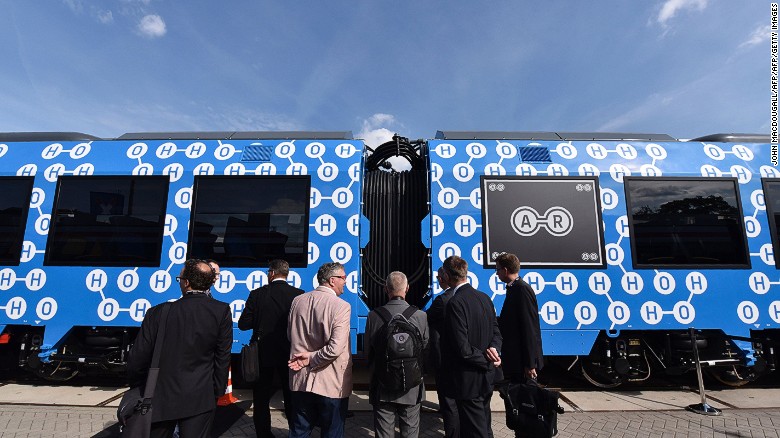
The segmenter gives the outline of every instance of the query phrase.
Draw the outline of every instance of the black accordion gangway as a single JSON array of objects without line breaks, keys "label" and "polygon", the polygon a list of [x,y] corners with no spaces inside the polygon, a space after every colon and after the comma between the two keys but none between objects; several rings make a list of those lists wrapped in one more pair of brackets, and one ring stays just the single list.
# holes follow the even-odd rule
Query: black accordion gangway
[{"label": "black accordion gangway", "polygon": [[[430,266],[429,249],[422,243],[421,222],[429,214],[428,159],[427,144],[421,140],[411,142],[405,138],[394,135],[393,140],[380,145],[365,161],[365,171],[363,184],[363,214],[370,223],[370,234],[368,243],[362,250],[362,298],[370,309],[383,305],[388,301],[384,291],[385,279],[390,272],[397,271],[403,272],[409,280],[408,302],[421,308],[427,303],[430,280]],[[395,170],[393,162],[408,162],[409,169]]]}]

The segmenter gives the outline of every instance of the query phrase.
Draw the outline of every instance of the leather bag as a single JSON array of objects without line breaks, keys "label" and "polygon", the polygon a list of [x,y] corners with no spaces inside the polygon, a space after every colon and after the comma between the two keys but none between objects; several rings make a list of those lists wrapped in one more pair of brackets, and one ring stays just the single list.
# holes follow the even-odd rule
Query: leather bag
[{"label": "leather bag", "polygon": [[257,340],[252,340],[250,343],[243,346],[241,352],[241,370],[243,379],[245,383],[255,383],[259,377],[259,359],[258,352],[259,348]]},{"label": "leather bag", "polygon": [[162,307],[161,324],[156,336],[153,356],[145,385],[131,388],[124,394],[117,410],[117,418],[120,424],[120,432],[122,437],[133,438],[149,438],[152,424],[152,401],[159,372],[159,363],[162,346],[169,308],[169,304]]},{"label": "leather bag", "polygon": [[510,383],[499,386],[499,394],[505,401],[507,427],[512,430],[520,432],[525,436],[536,438],[546,438],[554,436],[558,433],[557,426],[557,415],[565,412],[558,403],[559,393],[539,386],[535,380],[528,379],[523,383]]}]

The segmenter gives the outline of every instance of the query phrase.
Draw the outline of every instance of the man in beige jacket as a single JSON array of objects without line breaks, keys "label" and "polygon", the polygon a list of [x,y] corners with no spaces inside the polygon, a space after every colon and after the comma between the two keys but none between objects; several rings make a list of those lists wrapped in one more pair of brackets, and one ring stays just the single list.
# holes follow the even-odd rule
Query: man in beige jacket
[{"label": "man in beige jacket", "polygon": [[350,304],[339,298],[346,283],[346,275],[343,265],[335,262],[322,264],[317,273],[319,286],[313,291],[300,295],[293,300],[288,319],[288,337],[291,343],[290,360],[290,385],[293,403],[294,414],[289,438],[308,437],[315,426],[321,426],[321,437],[342,437],[344,432],[344,422],[347,413],[349,396],[352,390],[352,363],[350,343]]}]

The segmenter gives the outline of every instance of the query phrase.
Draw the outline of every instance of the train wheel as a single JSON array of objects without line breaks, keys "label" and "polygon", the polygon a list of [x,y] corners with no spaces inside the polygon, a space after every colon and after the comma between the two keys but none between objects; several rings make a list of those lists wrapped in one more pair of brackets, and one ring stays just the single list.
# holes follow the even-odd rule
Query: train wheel
[{"label": "train wheel", "polygon": [[724,385],[732,387],[740,387],[745,385],[754,380],[755,380],[755,376],[750,368],[742,366],[733,366],[728,368],[719,367],[709,368],[706,369],[707,373],[714,379]]},{"label": "train wheel", "polygon": [[618,376],[613,372],[606,372],[601,368],[596,367],[588,363],[586,360],[581,362],[581,374],[588,382],[597,387],[606,389],[615,388],[619,386],[623,383],[623,379]]},{"label": "train wheel", "polygon": [[65,363],[61,361],[44,363],[35,371],[37,375],[46,380],[57,382],[63,382],[68,381],[75,377],[79,372],[78,367],[73,364]]}]

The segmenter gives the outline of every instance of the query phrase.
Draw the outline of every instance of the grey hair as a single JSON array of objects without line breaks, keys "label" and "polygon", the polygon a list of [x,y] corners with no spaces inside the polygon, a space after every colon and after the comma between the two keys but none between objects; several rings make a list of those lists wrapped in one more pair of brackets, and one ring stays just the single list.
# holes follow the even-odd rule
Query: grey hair
[{"label": "grey hair", "polygon": [[344,266],[340,263],[336,262],[331,262],[323,264],[318,270],[317,275],[318,284],[322,285],[327,284],[330,278],[337,274],[335,273],[340,270],[344,270]]},{"label": "grey hair", "polygon": [[386,280],[385,285],[389,292],[405,292],[408,285],[408,281],[406,276],[403,272],[395,271],[389,274]]}]

